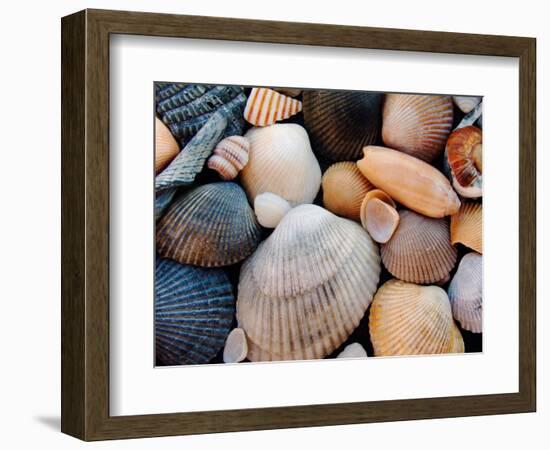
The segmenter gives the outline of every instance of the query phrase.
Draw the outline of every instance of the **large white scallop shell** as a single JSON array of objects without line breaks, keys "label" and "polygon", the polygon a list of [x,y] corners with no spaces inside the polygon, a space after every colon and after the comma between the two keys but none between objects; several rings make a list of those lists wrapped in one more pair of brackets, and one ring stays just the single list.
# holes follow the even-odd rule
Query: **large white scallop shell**
[{"label": "large white scallop shell", "polygon": [[321,169],[312,151],[308,135],[304,128],[296,124],[276,124],[267,127],[259,128],[253,128],[247,132],[245,136],[250,142],[249,162],[241,172],[241,181],[250,201],[253,202],[257,195],[266,192],[274,193],[285,199],[293,206],[304,203],[312,203],[316,196],[321,184]]},{"label": "large white scallop shell", "polygon": [[318,206],[312,205],[302,205],[292,209],[283,219],[274,231],[243,264],[240,275],[237,306],[237,318],[239,326],[244,329],[248,338],[248,357],[251,361],[272,360],[309,359],[321,358],[329,354],[342,344],[357,326],[367,310],[377,286],[380,274],[380,260],[377,246],[363,228],[355,222],[341,218]]}]

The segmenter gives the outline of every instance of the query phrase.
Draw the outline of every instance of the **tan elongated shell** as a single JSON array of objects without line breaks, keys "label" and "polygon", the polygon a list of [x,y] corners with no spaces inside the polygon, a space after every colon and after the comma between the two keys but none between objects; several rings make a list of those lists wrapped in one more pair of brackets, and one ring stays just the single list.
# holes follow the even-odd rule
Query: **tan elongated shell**
[{"label": "tan elongated shell", "polygon": [[273,193],[266,192],[256,196],[254,203],[254,211],[259,223],[266,228],[275,228],[291,208],[290,204],[284,199]]},{"label": "tan elongated shell", "polygon": [[389,241],[398,226],[400,218],[398,213],[394,207],[387,203],[377,198],[373,198],[367,202],[365,209],[365,223],[364,227],[369,233],[375,242],[381,243],[385,243]]},{"label": "tan elongated shell", "polygon": [[162,121],[155,117],[155,174],[157,174],[163,170],[179,152],[179,146],[176,140],[166,125]]},{"label": "tan elongated shell", "polygon": [[356,160],[362,156],[362,147],[375,143],[379,135],[383,94],[369,92],[347,91],[312,90],[303,92],[304,124],[310,134],[314,151],[319,158],[326,162],[334,162]]},{"label": "tan elongated shell", "polygon": [[271,89],[267,88],[253,88],[248,98],[244,113],[245,120],[255,126],[265,126],[274,124],[279,121],[286,119],[296,114],[302,110],[302,102]]},{"label": "tan elongated shell", "polygon": [[243,264],[240,274],[237,305],[237,318],[239,326],[247,333],[249,350],[248,357],[251,361],[307,359],[321,358],[329,354],[342,344],[357,326],[367,310],[377,286],[380,274],[380,261],[377,246],[362,227],[353,221],[339,217],[316,205],[301,205],[292,209],[283,219],[274,231]]},{"label": "tan elongated shell", "polygon": [[455,104],[462,112],[466,114],[470,112],[481,102],[482,98],[481,96],[453,96],[453,100]]},{"label": "tan elongated shell", "polygon": [[482,327],[482,256],[474,251],[465,255],[462,259],[448,289],[448,293],[454,318],[461,324],[462,328],[475,333],[482,333]]},{"label": "tan elongated shell", "polygon": [[399,225],[390,240],[381,246],[381,254],[384,265],[392,275],[404,281],[422,284],[429,284],[437,282],[447,276],[454,267],[457,257],[457,250],[451,245],[449,237],[449,226],[446,219],[435,219],[426,217],[408,210],[401,210],[399,214],[400,218]]},{"label": "tan elongated shell", "polygon": [[453,186],[458,193],[464,197],[475,198],[482,196],[482,133],[480,129],[474,126],[465,126],[465,127],[457,129],[449,136],[445,150],[448,164],[450,168],[452,176]]},{"label": "tan elongated shell", "polygon": [[248,162],[250,144],[248,140],[241,136],[232,136],[222,140],[215,148],[212,155],[208,160],[207,165],[209,168],[215,170],[223,180],[233,180]]},{"label": "tan elongated shell", "polygon": [[357,167],[355,162],[341,162],[331,165],[323,175],[322,179],[323,197],[323,204],[326,209],[338,215],[358,221],[360,217],[361,204],[367,192],[375,188],[361,173]]},{"label": "tan elongated shell", "polygon": [[260,227],[241,187],[233,182],[219,182],[199,186],[180,195],[168,208],[164,216],[158,221],[156,234],[157,252],[162,256],[182,263],[207,267],[225,266],[239,262],[251,254],[256,248],[260,240]]},{"label": "tan elongated shell", "polygon": [[446,139],[451,131],[453,120],[453,108],[451,96],[429,95],[387,94],[384,102],[382,118],[382,138],[385,145],[428,162],[435,160],[444,151]]},{"label": "tan elongated shell", "polygon": [[482,255],[483,252],[482,225],[483,216],[482,211],[482,204],[474,202],[463,202],[458,213],[451,217],[450,233],[451,241],[453,245],[460,243]]},{"label": "tan elongated shell", "polygon": [[270,192],[278,195],[286,200],[293,206],[304,203],[312,203],[316,196],[321,184],[321,170],[312,150],[307,133],[304,128],[296,124],[277,124],[266,127],[250,129],[245,136],[250,142],[249,162],[241,172],[241,181],[251,203],[261,193]]},{"label": "tan elongated shell", "polygon": [[422,286],[393,279],[387,282],[378,290],[372,303],[369,318],[369,330],[375,356],[413,355],[451,353],[464,353],[464,345],[460,332],[453,319],[449,300],[444,290],[436,286]]},{"label": "tan elongated shell", "polygon": [[398,151],[379,146],[366,146],[364,150],[364,157],[356,163],[358,168],[371,183],[388,194],[395,200],[413,210],[429,217],[437,218],[455,214],[460,206],[460,201],[446,177],[435,168],[419,159]]}]

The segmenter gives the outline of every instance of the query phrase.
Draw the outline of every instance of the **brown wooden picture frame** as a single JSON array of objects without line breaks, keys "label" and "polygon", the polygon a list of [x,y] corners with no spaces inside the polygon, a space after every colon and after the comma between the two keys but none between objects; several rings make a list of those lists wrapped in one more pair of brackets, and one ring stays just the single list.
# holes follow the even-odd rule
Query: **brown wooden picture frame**
[{"label": "brown wooden picture frame", "polygon": [[[254,430],[526,412],[535,411],[536,405],[536,106],[536,39],[530,38],[343,26],[98,10],[87,10],[62,18],[62,376],[62,431],[85,440],[94,440]],[[520,165],[519,210],[519,393],[315,405],[236,410],[128,416],[109,416],[109,38],[110,34],[122,34],[308,45],[512,57],[519,58],[520,121],[519,152]]]}]

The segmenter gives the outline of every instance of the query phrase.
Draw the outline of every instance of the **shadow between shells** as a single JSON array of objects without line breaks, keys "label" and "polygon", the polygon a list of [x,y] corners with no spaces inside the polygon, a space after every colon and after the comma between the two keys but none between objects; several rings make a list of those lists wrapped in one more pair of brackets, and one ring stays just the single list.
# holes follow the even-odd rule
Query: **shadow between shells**
[{"label": "shadow between shells", "polygon": [[155,82],[155,183],[156,251],[155,296],[155,357],[157,366],[432,354],[482,352],[482,97],[475,97],[194,84]]}]

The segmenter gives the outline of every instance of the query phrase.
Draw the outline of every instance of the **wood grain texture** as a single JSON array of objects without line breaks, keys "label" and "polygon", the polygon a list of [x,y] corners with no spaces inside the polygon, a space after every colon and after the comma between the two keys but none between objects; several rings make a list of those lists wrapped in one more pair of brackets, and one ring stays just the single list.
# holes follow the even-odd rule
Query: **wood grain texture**
[{"label": "wood grain texture", "polygon": [[[536,163],[535,88],[535,39],[526,38],[278,22],[114,11],[88,10],[63,18],[62,24],[62,360],[62,431],[85,440],[111,439],[329,425],[535,411],[536,402],[535,283],[536,279],[535,178]],[[506,394],[254,409],[240,410],[113,417],[109,416],[109,131],[109,33],[344,47],[520,57],[520,248],[520,315],[519,392]]]}]

